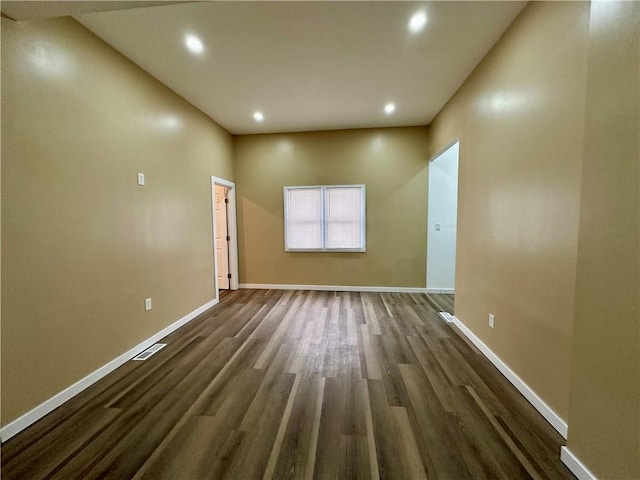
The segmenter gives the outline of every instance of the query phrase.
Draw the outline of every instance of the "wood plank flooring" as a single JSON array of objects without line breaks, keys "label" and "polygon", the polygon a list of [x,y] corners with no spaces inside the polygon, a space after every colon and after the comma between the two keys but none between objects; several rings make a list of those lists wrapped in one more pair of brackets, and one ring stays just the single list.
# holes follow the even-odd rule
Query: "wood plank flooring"
[{"label": "wood plank flooring", "polygon": [[129,362],[1,446],[2,479],[312,479],[370,478],[375,479],[574,479],[558,458],[562,439],[500,373],[436,313],[441,303],[423,294],[240,290],[223,294],[221,303],[161,341],[169,345],[144,362]]},{"label": "wood plank flooring", "polygon": [[426,294],[425,296],[430,305],[437,311],[442,312],[446,312],[452,315],[454,314],[454,295],[450,294]]}]

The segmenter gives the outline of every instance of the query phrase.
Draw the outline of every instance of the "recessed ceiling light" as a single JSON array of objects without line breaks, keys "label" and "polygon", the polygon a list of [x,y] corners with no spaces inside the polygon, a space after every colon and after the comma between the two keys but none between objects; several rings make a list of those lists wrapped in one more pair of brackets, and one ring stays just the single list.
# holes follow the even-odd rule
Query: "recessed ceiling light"
[{"label": "recessed ceiling light", "polygon": [[253,117],[257,122],[261,122],[264,120],[264,116],[260,111],[256,111],[253,115]]},{"label": "recessed ceiling light", "polygon": [[387,114],[391,114],[395,111],[395,107],[396,108],[394,103],[390,102],[391,103],[387,103],[384,107],[384,112]]},{"label": "recessed ceiling light", "polygon": [[190,34],[185,36],[185,45],[187,46],[188,50],[195,54],[199,54],[203,52],[204,46],[201,39],[194,35]]},{"label": "recessed ceiling light", "polygon": [[424,27],[426,23],[427,19],[426,13],[422,10],[413,14],[409,22],[408,27],[411,32],[417,32],[421,31]]}]

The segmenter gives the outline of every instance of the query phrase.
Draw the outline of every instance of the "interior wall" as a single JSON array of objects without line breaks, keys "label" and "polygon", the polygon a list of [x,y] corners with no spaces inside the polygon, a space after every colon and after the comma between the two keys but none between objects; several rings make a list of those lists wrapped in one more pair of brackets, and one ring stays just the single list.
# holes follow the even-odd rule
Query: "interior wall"
[{"label": "interior wall", "polygon": [[[572,333],[573,325],[582,149],[584,126],[589,15],[589,4],[585,2],[530,2],[429,127],[431,156],[456,140],[460,140],[459,175],[458,238],[456,276],[456,315],[565,421],[568,415]],[[488,326],[488,313],[495,314],[495,329]]]},{"label": "interior wall", "polygon": [[[2,332],[2,426],[10,422],[175,321],[214,298],[211,192],[211,175],[233,179],[232,137],[214,122],[70,18],[16,22],[2,18]],[[146,173],[146,186],[137,186],[137,172]],[[144,312],[144,298],[153,299],[153,310]]]},{"label": "interior wall", "polygon": [[[263,135],[247,135],[234,137],[239,230],[240,282],[254,284],[326,285],[409,287],[424,287],[426,258],[427,154],[427,127],[398,128],[349,130]],[[284,225],[283,186],[326,185],[333,184],[366,184],[366,253],[284,252]]]},{"label": "interior wall", "polygon": [[600,479],[640,479],[640,132],[640,2],[593,1],[591,11],[586,116],[576,291],[576,315],[573,339],[568,448]]},{"label": "interior wall", "polygon": [[457,142],[429,163],[427,256],[427,288],[453,292],[455,285],[456,243],[457,229],[458,162],[459,145]]}]

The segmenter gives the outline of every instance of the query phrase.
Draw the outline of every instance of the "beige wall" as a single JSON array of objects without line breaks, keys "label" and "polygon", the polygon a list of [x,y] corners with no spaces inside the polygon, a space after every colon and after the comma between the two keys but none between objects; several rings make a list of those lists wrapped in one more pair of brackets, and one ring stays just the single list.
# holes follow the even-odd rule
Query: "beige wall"
[{"label": "beige wall", "polygon": [[[426,279],[426,236],[427,170],[427,130],[423,127],[372,129],[265,135],[235,136],[235,163],[238,194],[240,278],[241,283],[370,286],[424,287]],[[365,184],[367,199],[367,253],[296,253],[284,251],[283,186],[322,184]]]},{"label": "beige wall", "polygon": [[[214,122],[72,20],[67,18],[43,21],[18,22],[2,19],[2,338],[2,422],[3,426],[214,297],[210,175],[233,179],[231,136]],[[147,185],[139,188],[136,183],[136,172],[145,172]],[[145,312],[143,306],[145,297],[153,297],[153,310]]]},{"label": "beige wall", "polygon": [[576,316],[573,345],[568,447],[599,479],[636,479],[640,477],[640,224],[640,3],[597,1],[592,3],[582,186],[576,291]]},{"label": "beige wall", "polygon": [[[640,156],[640,59],[639,4],[635,2],[531,2],[430,126],[430,156],[454,140],[460,138],[460,165],[456,315],[563,418],[569,420],[568,448],[600,479],[628,479],[640,477],[640,435],[640,190],[638,181]],[[487,327],[487,313],[496,313],[496,329]]]},{"label": "beige wall", "polygon": [[[585,104],[589,6],[585,3],[559,2],[531,2],[430,126],[430,145],[432,155],[456,138],[460,138],[459,203],[455,314],[559,415],[567,420],[578,227],[580,181]],[[488,327],[488,313],[495,314],[495,330]]]}]

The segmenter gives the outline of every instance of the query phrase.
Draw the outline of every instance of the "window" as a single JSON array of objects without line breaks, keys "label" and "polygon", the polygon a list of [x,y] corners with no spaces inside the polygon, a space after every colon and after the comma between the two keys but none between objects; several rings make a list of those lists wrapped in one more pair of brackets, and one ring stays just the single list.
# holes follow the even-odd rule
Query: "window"
[{"label": "window", "polygon": [[365,251],[365,185],[349,185],[347,186],[318,186],[284,187],[285,251]]}]

